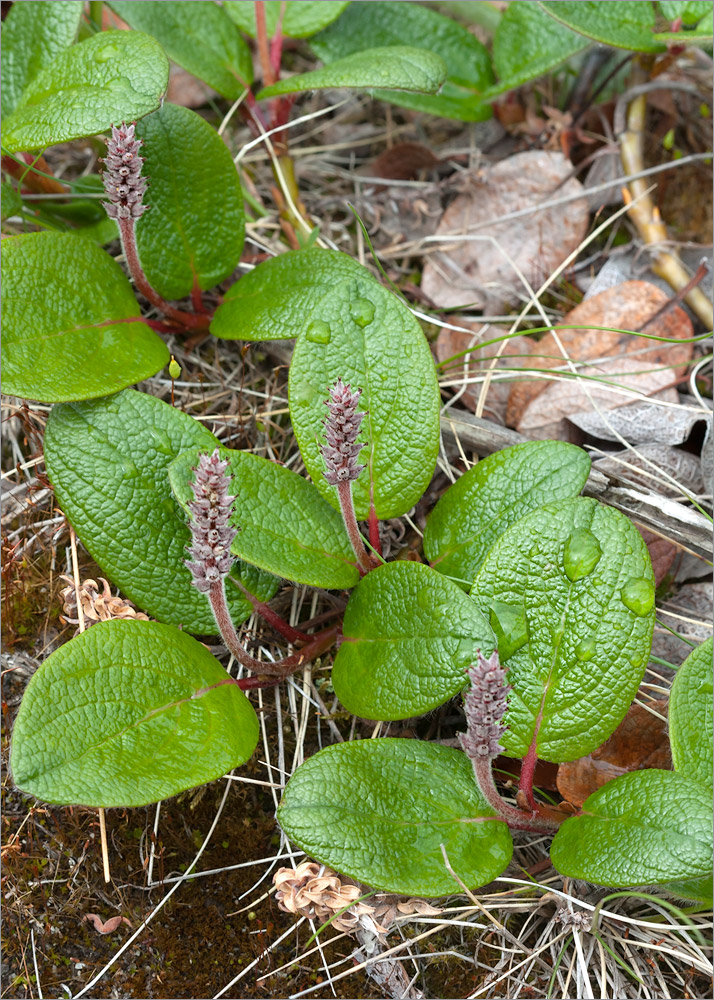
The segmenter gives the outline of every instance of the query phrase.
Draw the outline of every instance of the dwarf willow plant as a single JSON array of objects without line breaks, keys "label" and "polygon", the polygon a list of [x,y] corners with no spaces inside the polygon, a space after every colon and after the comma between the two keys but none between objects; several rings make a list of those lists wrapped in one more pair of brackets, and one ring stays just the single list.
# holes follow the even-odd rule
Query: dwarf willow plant
[{"label": "dwarf willow plant", "polygon": [[[607,884],[658,883],[690,899],[703,897],[710,865],[711,771],[699,765],[711,734],[711,645],[694,652],[674,682],[670,728],[675,771],[629,774],[602,789],[572,818],[538,801],[532,783],[537,759],[560,763],[592,752],[615,730],[638,689],[648,660],[654,621],[654,584],[648,551],[627,517],[580,494],[591,464],[584,451],[562,442],[530,442],[484,458],[445,492],[428,518],[423,562],[383,560],[379,523],[409,513],[431,483],[438,455],[440,395],[431,353],[423,332],[405,303],[345,254],[310,246],[263,262],[231,286],[212,313],[202,297],[234,272],[243,249],[243,200],[234,163],[220,136],[195,112],[163,102],[170,57],[235,101],[252,81],[251,55],[234,22],[253,31],[246,4],[184,3],[111,4],[137,31],[100,33],[74,43],[82,4],[14,4],[8,16],[3,64],[6,169],[23,183],[21,216],[51,228],[4,241],[5,390],[53,404],[45,434],[45,461],[58,503],[96,563],[122,592],[156,620],[100,622],[64,645],[43,662],[28,687],[15,724],[10,762],[17,786],[45,801],[106,807],[143,805],[221,776],[252,756],[259,725],[245,690],[275,683],[337,646],[330,680],[347,711],[374,721],[421,716],[466,691],[463,750],[405,739],[364,740],[329,747],[300,766],[288,783],[278,817],[286,833],[310,855],[378,888],[434,896],[482,884],[502,872],[512,855],[511,828],[554,834],[553,860],[561,872]],[[411,4],[289,4],[251,8],[262,55],[272,31],[272,82],[245,105],[318,87],[367,86],[401,102],[449,99],[454,113],[480,116],[473,37],[433,12]],[[296,340],[287,384],[290,418],[307,477],[250,452],[225,448],[198,420],[129,386],[155,373],[168,361],[162,330],[207,330],[225,340]],[[56,184],[31,154],[48,145],[111,130],[102,175],[82,188],[105,196],[106,211],[89,199],[29,215],[38,182]],[[311,622],[287,623],[268,604],[283,581],[344,593],[344,619],[318,631]],[[584,4],[515,4],[501,21],[558,23],[582,44],[593,30]],[[313,45],[328,64],[310,75],[278,79],[282,29],[299,37],[324,29]],[[243,646],[236,626],[255,611],[292,647],[278,660],[257,659]],[[394,18],[403,15],[381,49],[333,54],[361,36],[359,18]],[[523,761],[517,803],[504,802],[491,773],[499,752]],[[146,322],[122,268],[99,244],[118,236],[133,283],[164,318]],[[234,679],[195,637],[220,635],[242,669]],[[403,45],[418,36],[449,56],[452,92],[436,93],[448,73],[441,56]],[[640,22],[639,45],[665,44]],[[426,17],[443,31],[415,31]],[[191,308],[170,304],[190,295]]]}]

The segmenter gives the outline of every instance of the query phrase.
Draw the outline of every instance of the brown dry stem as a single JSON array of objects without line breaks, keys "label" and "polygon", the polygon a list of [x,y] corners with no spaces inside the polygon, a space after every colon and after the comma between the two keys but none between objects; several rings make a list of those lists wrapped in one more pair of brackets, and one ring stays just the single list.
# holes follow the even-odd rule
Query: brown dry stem
[{"label": "brown dry stem", "polygon": [[[668,239],[667,229],[651,196],[647,191],[647,182],[644,177],[630,181],[629,188],[623,188],[623,199],[629,206],[629,214],[644,242],[650,247],[661,247]],[[644,171],[643,141],[645,126],[647,93],[639,93],[632,99],[627,111],[627,129],[620,136],[621,159],[626,176]],[[690,276],[676,255],[664,249],[656,249],[653,254],[652,270],[666,281],[678,293],[690,283]],[[692,288],[684,297],[686,302],[708,329],[714,328],[714,311],[712,303],[699,288]]]}]

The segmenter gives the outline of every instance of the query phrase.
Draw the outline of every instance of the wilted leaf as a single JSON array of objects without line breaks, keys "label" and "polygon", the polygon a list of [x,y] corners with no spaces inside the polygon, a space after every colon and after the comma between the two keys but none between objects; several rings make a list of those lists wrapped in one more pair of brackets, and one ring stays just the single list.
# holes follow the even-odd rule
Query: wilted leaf
[{"label": "wilted leaf", "polygon": [[110,934],[118,930],[123,922],[131,927],[131,923],[127,918],[120,915],[116,915],[103,922],[101,918],[98,914],[92,913],[88,913],[83,917],[83,921],[91,922],[98,933],[102,935]]},{"label": "wilted leaf", "polygon": [[[674,596],[667,599],[660,607],[658,616],[664,624],[656,626],[653,639],[652,654],[668,661],[678,666],[692,652],[692,644],[698,644],[712,637],[713,597],[712,581],[691,584],[684,584]],[[675,629],[678,635],[674,635],[669,629]]]},{"label": "wilted leaf", "polygon": [[711,422],[710,412],[699,407],[690,407],[685,405],[664,407],[654,402],[639,401],[619,408],[605,419],[595,411],[569,414],[568,419],[585,433],[604,440],[620,442],[621,437],[632,444],[648,441],[664,445],[678,445],[688,439],[695,425],[703,421]]},{"label": "wilted leaf", "polygon": [[[654,443],[645,443],[637,446],[636,450],[625,450],[611,453],[594,461],[593,467],[610,478],[666,496],[680,496],[682,491],[698,494],[704,491],[705,485],[700,462],[695,455],[673,447]],[[680,489],[658,474],[658,469],[675,479]]]},{"label": "wilted leaf", "polygon": [[639,529],[649,552],[655,579],[655,588],[659,587],[666,577],[680,551],[679,547],[668,539],[640,527]]},{"label": "wilted leaf", "polygon": [[482,414],[484,418],[504,425],[512,380],[503,378],[503,373],[529,365],[529,355],[532,343],[528,338],[521,336],[510,337],[505,343],[491,343],[487,346],[479,347],[475,345],[502,337],[507,333],[504,328],[478,323],[470,324],[458,316],[450,318],[453,323],[462,326],[471,326],[473,333],[442,328],[434,348],[438,361],[442,362],[474,346],[468,356],[463,356],[440,368],[442,387],[458,393],[466,381],[466,388],[458,399],[469,409],[475,413],[482,389],[485,376],[495,360]]},{"label": "wilted leaf", "polygon": [[[557,788],[564,799],[579,808],[590,795],[609,781],[627,772],[648,768],[671,769],[672,763],[666,723],[638,704],[632,704],[621,724],[605,744],[591,754],[571,762],[560,764],[557,777]],[[666,702],[660,702],[655,710],[666,716]]]},{"label": "wilted leaf", "polygon": [[[583,191],[582,185],[570,175],[573,166],[559,153],[532,151],[513,156],[488,169],[464,176],[465,190],[446,210],[437,231],[442,236],[454,236],[454,241],[429,260],[424,269],[421,288],[438,308],[450,308],[474,304],[488,312],[501,312],[505,306],[517,304],[527,293],[514,268],[512,260],[532,285],[539,285],[579,244],[585,233],[588,221],[588,206],[585,198],[551,209],[537,210],[538,204],[554,197],[576,195]],[[496,220],[507,213],[533,206],[533,215],[500,223]]]},{"label": "wilted leaf", "polygon": [[546,390],[534,398],[526,407],[517,425],[517,430],[529,438],[540,439],[555,438],[569,440],[571,436],[568,423],[570,417],[594,406],[601,411],[609,411],[631,403],[635,394],[656,395],[666,403],[677,403],[676,389],[668,388],[673,378],[672,369],[662,368],[643,372],[643,363],[627,360],[617,360],[602,363],[596,366],[578,367],[578,378],[567,371],[550,381]]},{"label": "wilted leaf", "polygon": [[[678,307],[670,308],[657,319],[649,322],[669,299],[668,295],[655,285],[642,281],[627,281],[587,298],[565,316],[555,335],[549,333],[532,346],[530,368],[545,370],[562,367],[565,361],[560,345],[572,361],[597,363],[620,359],[627,355],[637,361],[640,372],[662,364],[674,369],[680,375],[693,354],[693,344],[669,344],[618,331],[641,331],[648,336],[684,339],[693,337],[692,324],[684,310]],[[507,414],[507,425],[517,427],[529,402],[549,389],[551,382],[541,379],[515,383],[511,390]],[[605,329],[583,329],[583,327],[600,327]],[[675,380],[671,371],[669,381]]]}]

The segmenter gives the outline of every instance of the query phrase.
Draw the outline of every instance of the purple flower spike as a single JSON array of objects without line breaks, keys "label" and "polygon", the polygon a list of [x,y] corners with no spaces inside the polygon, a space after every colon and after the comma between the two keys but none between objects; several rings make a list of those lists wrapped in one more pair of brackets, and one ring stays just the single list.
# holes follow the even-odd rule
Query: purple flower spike
[{"label": "purple flower spike", "polygon": [[355,443],[365,414],[357,411],[362,390],[358,389],[353,394],[350,387],[339,379],[330,390],[330,398],[325,401],[328,408],[328,415],[325,421],[325,435],[327,443],[321,449],[326,466],[325,477],[328,483],[334,486],[357,479],[365,466],[357,464],[356,460],[364,444]]},{"label": "purple flower spike", "polygon": [[237,533],[230,523],[235,496],[228,494],[232,479],[224,473],[229,463],[219,458],[219,451],[217,447],[212,455],[200,454],[192,489],[195,499],[188,506],[191,515],[190,526],[192,543],[188,551],[193,560],[186,560],[186,565],[192,574],[194,586],[202,593],[208,593],[213,585],[222,580],[231,569],[234,559],[230,552],[231,544]]},{"label": "purple flower spike", "polygon": [[134,137],[135,125],[123,123],[120,127],[112,126],[112,136],[107,141],[107,156],[103,159],[104,169],[102,177],[109,203],[103,203],[108,215],[112,219],[138,219],[149,206],[142,204],[147,182],[141,175],[144,159],[138,154],[143,140]]},{"label": "purple flower spike", "polygon": [[468,675],[472,685],[464,699],[467,727],[466,733],[458,735],[462,748],[473,761],[496,758],[503,750],[500,741],[507,727],[503,724],[502,720],[507,708],[507,695],[511,689],[506,683],[506,671],[501,667],[497,650],[488,660],[479,651],[477,663],[469,668]]}]

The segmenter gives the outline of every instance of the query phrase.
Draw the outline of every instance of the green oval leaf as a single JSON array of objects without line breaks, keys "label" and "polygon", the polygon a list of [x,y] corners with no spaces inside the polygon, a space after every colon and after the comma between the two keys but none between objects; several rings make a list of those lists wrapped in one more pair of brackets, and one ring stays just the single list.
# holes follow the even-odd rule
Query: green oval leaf
[{"label": "green oval leaf", "polygon": [[555,21],[584,35],[591,40],[604,44],[636,51],[651,52],[662,51],[663,47],[654,40],[655,11],[652,3],[638,0],[611,0],[606,4],[593,0],[559,0],[555,2],[545,0],[539,4]]},{"label": "green oval leaf", "polygon": [[223,9],[215,3],[204,0],[144,0],[140,4],[130,0],[118,0],[107,5],[133,28],[153,36],[161,45],[170,59],[231,101],[236,100],[253,81],[253,68],[250,50]]},{"label": "green oval leaf", "polygon": [[20,215],[23,207],[22,199],[17,189],[7,182],[3,181],[0,186],[2,199],[1,208],[1,217],[3,221],[14,216]]},{"label": "green oval leaf", "polygon": [[244,236],[243,198],[239,179],[229,151],[214,129],[195,112],[166,102],[162,108],[137,124],[136,135],[143,140],[144,171],[151,181],[145,200],[150,208],[136,223],[136,239],[142,266],[151,285],[166,299],[179,299],[189,294],[195,286],[207,291],[232,274],[240,259]]},{"label": "green oval leaf", "polygon": [[500,82],[488,91],[488,95],[493,96],[538,78],[588,46],[591,42],[580,34],[549,17],[540,4],[526,0],[512,0],[502,15],[493,40],[493,63]]},{"label": "green oval leaf", "polygon": [[[239,530],[231,548],[232,553],[247,562],[276,575],[300,583],[327,589],[351,588],[360,580],[355,558],[340,515],[327,503],[311,483],[291,470],[251,453],[221,448],[221,457],[230,463],[226,473],[234,476],[234,524]],[[180,455],[169,467],[169,478],[174,494],[185,509],[193,497],[191,486],[197,461],[198,449]]]},{"label": "green oval leaf", "polygon": [[484,45],[462,25],[420,4],[377,0],[369,3],[352,3],[342,17],[309,43],[322,61],[328,63],[356,52],[381,46],[407,45],[434,53],[445,62],[448,77],[438,95],[419,95],[380,89],[374,96],[407,108],[465,121],[479,121],[491,116],[491,108],[479,97],[493,81],[490,58]]},{"label": "green oval leaf", "polygon": [[[336,20],[350,3],[338,0],[311,2],[311,0],[287,0],[283,3],[279,0],[265,0],[264,5],[267,35],[271,39],[276,31],[280,18],[281,11],[284,7],[284,15],[281,22],[281,32],[284,37],[295,38],[303,38],[308,37]],[[255,6],[253,0],[226,0],[223,5],[227,13],[239,28],[255,39],[256,36]]]},{"label": "green oval leaf", "polygon": [[361,581],[350,597],[343,623],[344,638],[334,663],[332,682],[340,701],[353,714],[370,719],[395,720],[420,715],[442,704],[460,692],[467,684],[466,670],[475,660],[478,649],[488,657],[494,649],[493,636],[488,624],[472,600],[449,580],[422,564],[410,562],[387,563],[371,572]]},{"label": "green oval leaf", "polygon": [[711,638],[700,645],[691,653],[680,667],[672,685],[669,703],[669,723],[672,757],[675,769],[708,786],[712,785],[714,765],[713,743],[714,739],[714,727],[712,703],[713,677],[712,658],[713,646]]},{"label": "green oval leaf", "polygon": [[399,45],[356,52],[319,69],[287,78],[261,90],[257,95],[257,100],[293,93],[315,90],[338,88],[364,89],[387,88],[396,90],[435,93],[446,79],[446,68],[442,59],[431,51]]},{"label": "green oval leaf", "polygon": [[3,23],[2,36],[1,92],[3,120],[10,115],[20,101],[24,91],[45,65],[74,42],[82,14],[82,5],[70,0],[56,0],[51,3],[17,3],[12,5]]},{"label": "green oval leaf", "polygon": [[345,253],[315,248],[282,253],[258,265],[229,288],[214,315],[210,328],[212,334],[222,339],[238,339],[252,341],[293,339],[309,328],[323,299],[332,293],[335,285],[351,278],[372,278],[365,268]]},{"label": "green oval leaf", "polygon": [[609,782],[585,801],[582,815],[567,820],[559,829],[551,846],[551,859],[560,874],[611,887],[666,883],[676,879],[690,879],[705,876],[712,871],[712,821],[711,798],[703,795],[700,786],[687,776],[675,772],[654,770],[631,772]]},{"label": "green oval leaf", "polygon": [[137,119],[157,109],[168,82],[168,61],[162,49],[152,37],[138,32],[113,31],[100,33],[62,52],[34,78],[24,91],[19,104],[3,124],[3,147],[9,151],[33,150],[105,131],[113,124]]},{"label": "green oval leaf", "polygon": [[[475,602],[509,644],[505,649],[499,635],[499,651],[512,688],[506,720],[509,728],[502,741],[508,755],[523,757],[534,742],[538,758],[560,763],[584,756],[604,743],[621,721],[638,688],[648,660],[654,623],[654,582],[648,551],[636,527],[622,514],[587,497],[553,502],[527,515],[511,527],[493,544],[471,590]],[[598,545],[602,555],[593,563],[593,552]],[[586,544],[585,532],[593,536],[591,545]],[[568,545],[574,535],[578,545]]]},{"label": "green oval leaf", "polygon": [[590,457],[581,449],[561,441],[532,441],[510,447],[489,456],[470,469],[442,495],[428,519],[424,536],[424,553],[434,568],[469,588],[491,545],[513,523],[530,511],[550,501],[576,496],[584,486],[590,470]]},{"label": "green oval leaf", "polygon": [[32,677],[24,696],[13,730],[11,766],[16,786],[47,802],[98,807],[141,806],[216,779],[249,759],[258,741],[258,719],[249,701],[221,665],[200,643],[175,628],[154,622],[115,620],[96,624],[55,651]]},{"label": "green oval leaf", "polygon": [[[130,599],[150,615],[198,634],[217,635],[217,629],[206,597],[194,588],[184,562],[190,537],[185,516],[172,495],[168,477],[169,464],[182,452],[193,447],[212,452],[219,442],[192,417],[147,394],[128,390],[96,401],[53,407],[45,432],[45,458],[48,473],[60,506],[86,548],[105,573]],[[277,590],[277,579],[237,563],[234,570],[249,591],[265,601]],[[242,620],[250,614],[250,604],[229,582],[229,603],[234,620]]]},{"label": "green oval leaf", "polygon": [[712,7],[711,0],[659,0],[659,7],[663,15],[670,21],[674,21],[681,17],[684,25],[691,26],[698,24],[701,20],[711,13]]},{"label": "green oval leaf", "polygon": [[300,766],[288,782],[277,816],[285,833],[311,857],[373,887],[395,893],[432,897],[458,892],[458,883],[446,868],[442,845],[453,871],[469,889],[490,882],[507,867],[513,851],[508,827],[485,802],[474,780],[470,763],[463,753],[447,747],[405,739],[376,739],[338,744],[322,750]]},{"label": "green oval leaf", "polygon": [[307,470],[321,494],[337,508],[336,491],[324,481],[321,447],[328,389],[339,378],[363,389],[361,408],[370,412],[363,425],[362,439],[370,445],[360,456],[370,466],[354,484],[353,495],[358,518],[368,517],[372,476],[377,516],[386,518],[401,515],[418,501],[431,479],[438,451],[440,398],[433,360],[418,322],[402,302],[382,286],[361,265],[342,253],[315,248],[285,253],[258,266],[233,286],[212,320],[211,332],[218,337],[255,340],[299,338],[290,370],[289,394],[291,418]]},{"label": "green oval leaf", "polygon": [[113,392],[152,376],[170,360],[165,344],[141,319],[140,311],[127,277],[113,258],[93,243],[74,234],[45,231],[11,237],[3,242],[4,328],[2,347],[5,392],[46,402],[92,398]]},{"label": "green oval leaf", "polygon": [[293,427],[307,471],[320,492],[333,506],[337,506],[336,490],[324,480],[324,465],[320,447],[324,437],[325,402],[329,388],[341,377],[344,382],[362,390],[360,408],[368,413],[362,424],[361,440],[367,442],[359,457],[366,468],[353,486],[353,498],[358,519],[367,518],[372,502],[378,518],[400,517],[419,500],[432,477],[438,451],[440,395],[431,351],[418,323],[403,302],[373,279],[365,270],[362,277],[343,278],[341,271],[335,274],[334,286],[325,294],[317,293],[308,314],[309,320],[295,347],[289,375],[289,405]]}]

